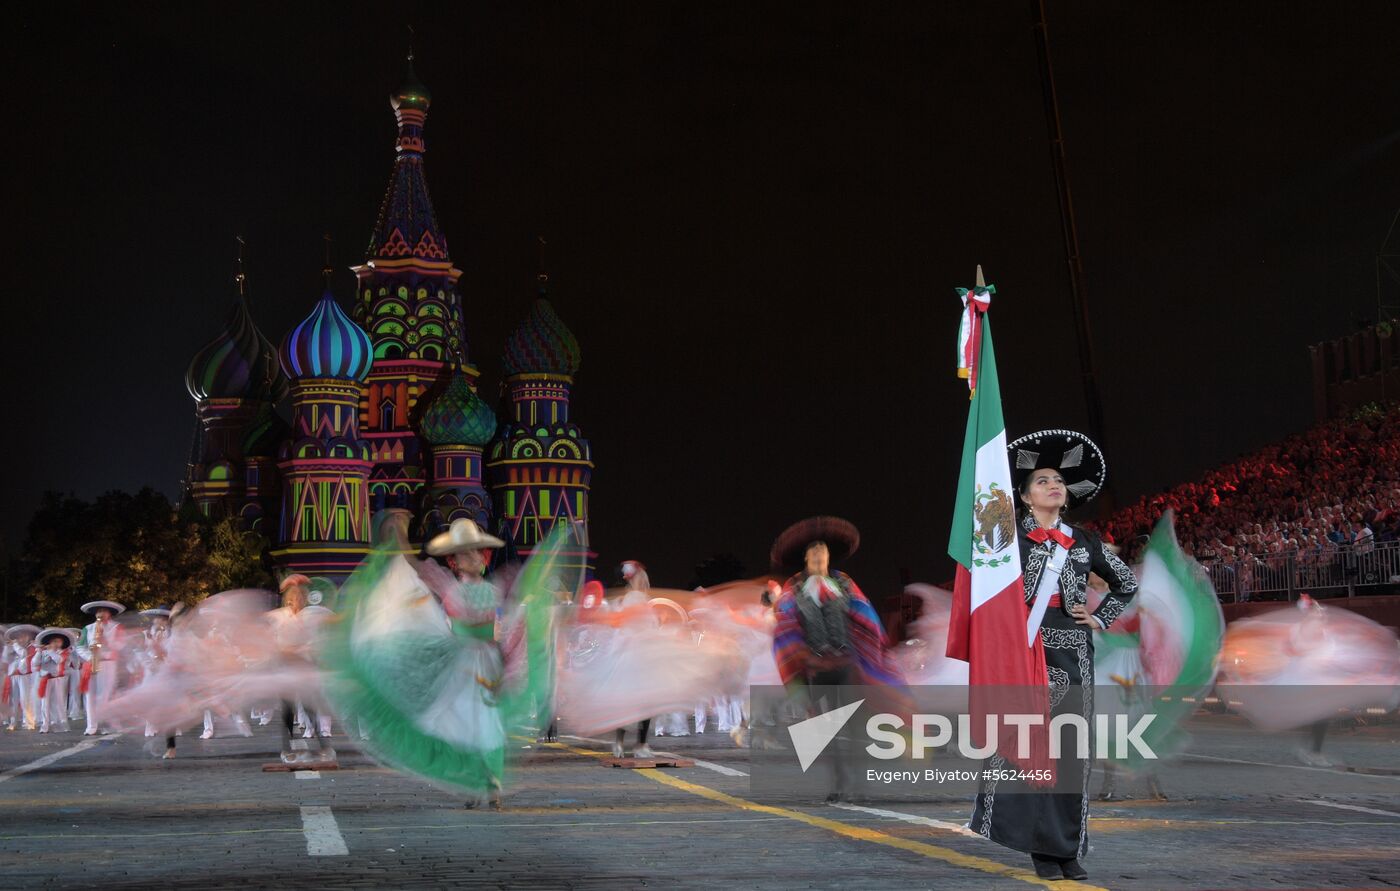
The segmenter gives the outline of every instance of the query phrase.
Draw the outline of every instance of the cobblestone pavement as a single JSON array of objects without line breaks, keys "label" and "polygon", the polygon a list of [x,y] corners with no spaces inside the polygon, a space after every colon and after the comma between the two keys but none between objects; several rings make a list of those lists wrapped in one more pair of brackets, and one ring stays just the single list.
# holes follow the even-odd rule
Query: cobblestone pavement
[{"label": "cobblestone pavement", "polygon": [[[262,727],[252,739],[181,737],[177,760],[160,761],[150,739],[19,732],[0,734],[0,888],[400,887],[990,889],[1039,886],[1026,857],[960,831],[970,811],[966,800],[928,798],[831,806],[817,802],[764,805],[749,793],[749,753],[719,733],[656,741],[656,747],[701,759],[695,768],[627,771],[603,766],[599,742],[566,737],[557,746],[520,743],[522,759],[510,782],[503,811],[469,809],[453,796],[373,764],[339,735],[342,770],[311,775],[261,772],[278,747],[274,727]],[[1199,735],[1193,751],[1238,763],[1242,772],[1215,792],[1165,801],[1132,800],[1093,804],[1088,883],[1049,883],[1053,886],[1125,889],[1400,887],[1400,777],[1300,767],[1292,752],[1296,737],[1241,751],[1240,737],[1218,722]],[[1357,766],[1381,748],[1394,752],[1400,729],[1393,725],[1333,736],[1328,747]],[[1294,794],[1250,795],[1248,775],[1283,771],[1300,778]],[[1119,791],[1142,793],[1141,783],[1123,780]]]}]

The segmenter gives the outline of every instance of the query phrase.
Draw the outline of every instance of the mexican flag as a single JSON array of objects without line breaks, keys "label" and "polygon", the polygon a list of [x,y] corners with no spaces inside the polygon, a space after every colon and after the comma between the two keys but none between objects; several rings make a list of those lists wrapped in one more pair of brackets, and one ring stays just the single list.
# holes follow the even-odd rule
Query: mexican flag
[{"label": "mexican flag", "polygon": [[[1096,683],[1111,692],[1098,700],[1098,714],[1127,714],[1131,725],[1147,712],[1157,716],[1139,738],[1161,759],[1183,748],[1189,737],[1180,726],[1195,709],[1197,700],[1213,686],[1226,626],[1218,598],[1203,569],[1182,551],[1176,538],[1172,511],[1166,511],[1154,529],[1141,565],[1138,592],[1129,609],[1113,624],[1114,632],[1094,631]],[[1145,765],[1137,749],[1128,747],[1126,765],[1131,770]]]},{"label": "mexican flag", "polygon": [[[1038,629],[1029,629],[1024,583],[1016,535],[1015,499],[990,326],[984,312],[993,291],[981,286],[969,292],[959,288],[970,313],[976,312],[980,337],[970,378],[975,381],[967,425],[948,552],[958,562],[946,656],[969,663],[969,702],[976,745],[981,745],[987,714],[1043,714],[1049,720],[1047,668]],[[1027,769],[1049,768],[1048,731],[1043,724],[1038,733],[1032,728],[1030,759],[1016,757],[1016,729],[1002,721],[998,752],[1009,761]]]}]

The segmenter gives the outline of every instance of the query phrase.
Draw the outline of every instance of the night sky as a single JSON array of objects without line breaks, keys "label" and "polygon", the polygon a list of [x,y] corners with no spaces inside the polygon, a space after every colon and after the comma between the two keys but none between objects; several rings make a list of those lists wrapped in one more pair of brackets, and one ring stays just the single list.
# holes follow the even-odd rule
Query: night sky
[{"label": "night sky", "polygon": [[[533,298],[537,234],[545,235],[553,301],[583,346],[573,414],[595,446],[592,531],[602,567],[641,558],[657,585],[684,585],[702,557],[730,550],[759,572],[772,539],[788,522],[813,513],[843,514],[861,527],[865,543],[847,568],[871,595],[897,590],[900,568],[931,582],[952,576],[945,546],[968,396],[953,367],[958,298],[980,262],[999,290],[992,310],[1009,434],[1085,423],[1030,3],[636,4],[488,3],[393,5],[28,5],[5,29],[10,104],[4,356],[8,386],[3,458],[6,550],[14,551],[44,488],[87,496],[150,485],[177,496],[195,424],[182,376],[192,355],[218,332],[233,298],[234,234],[244,234],[255,322],[276,343],[319,297],[324,233],[334,237],[335,289],[346,307],[393,161],[394,120],[386,98],[403,76],[409,19],[416,29],[417,72],[434,97],[426,128],[428,184],[461,279],[471,356],[494,405],[503,341]],[[1346,333],[1376,315],[1375,255],[1400,201],[1400,3],[1144,3],[1051,1],[1050,25],[1107,427],[1104,445],[1120,500],[1170,485],[1311,422],[1307,344]]]}]

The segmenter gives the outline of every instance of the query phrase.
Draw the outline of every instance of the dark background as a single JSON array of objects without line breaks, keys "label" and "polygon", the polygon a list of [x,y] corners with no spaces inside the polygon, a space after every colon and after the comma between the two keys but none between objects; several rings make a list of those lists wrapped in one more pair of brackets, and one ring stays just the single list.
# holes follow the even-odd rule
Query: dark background
[{"label": "dark background", "polygon": [[[1085,422],[1029,3],[639,4],[528,3],[64,6],[29,7],[6,26],[9,99],[5,324],[4,540],[13,552],[44,488],[96,493],[151,484],[176,497],[194,430],[194,405],[182,386],[186,363],[218,330],[231,302],[235,232],[246,236],[255,321],[274,342],[309,311],[318,294],[323,232],[335,237],[336,290],[346,302],[393,160],[394,123],[386,98],[403,76],[408,20],[416,26],[417,71],[434,96],[427,128],[429,186],[462,281],[471,351],[493,403],[503,339],[530,306],[539,233],[546,235],[555,304],[584,347],[573,407],[596,452],[592,531],[602,567],[641,558],[658,585],[681,585],[704,556],[731,550],[758,572],[774,535],[795,518],[824,511],[860,525],[865,543],[848,568],[871,594],[896,590],[901,566],[919,580],[947,579],[946,537],[968,396],[953,368],[959,285],[970,285],[977,262],[999,288],[993,311],[1009,434]],[[1136,3],[1052,1],[1049,16],[1107,425],[1105,447],[1120,501],[1171,484],[1310,423],[1307,346],[1376,316],[1375,256],[1400,199],[1400,3]]]}]

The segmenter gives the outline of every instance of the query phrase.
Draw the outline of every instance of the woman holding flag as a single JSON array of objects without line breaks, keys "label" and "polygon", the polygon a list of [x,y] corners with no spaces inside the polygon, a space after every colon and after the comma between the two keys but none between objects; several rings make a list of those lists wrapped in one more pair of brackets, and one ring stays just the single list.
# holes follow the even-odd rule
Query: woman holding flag
[{"label": "woman holding flag", "polygon": [[[1088,875],[1078,861],[1087,851],[1089,759],[1061,758],[1051,772],[1049,722],[1057,714],[1079,714],[1092,724],[1093,629],[1107,629],[1122,612],[1138,587],[1133,573],[1094,533],[1065,524],[1061,513],[1090,501],[1103,487],[1107,468],[1098,446],[1081,434],[1061,429],[1041,431],[1007,444],[988,310],[996,290],[978,270],[974,289],[956,289],[964,305],[958,343],[958,372],[972,392],[948,553],[958,564],[946,655],[969,664],[969,710],[975,737],[988,718],[1009,715],[1043,715],[1045,724],[1029,726],[1028,749],[1020,748],[1018,728],[1000,727],[984,772],[969,828],[998,843],[1031,854],[1037,877],[1083,879]],[[1109,584],[1109,591],[1094,611],[1087,608],[1086,587],[1091,571]]]},{"label": "woman holding flag", "polygon": [[[1008,451],[1021,514],[1016,536],[1024,577],[1024,592],[1030,627],[1039,627],[1039,644],[1043,648],[1052,715],[1077,710],[1092,726],[1094,659],[1092,631],[1107,629],[1125,608],[1138,588],[1134,574],[1093,532],[1066,524],[1061,513],[1090,501],[1103,487],[1107,469],[1101,452],[1087,436],[1057,428],[1028,435],[1009,444]],[[970,828],[999,843],[1031,854],[1038,877],[1081,879],[1088,875],[1078,861],[1087,851],[1089,760],[1063,756],[1057,760],[1054,789],[1030,793],[1020,781],[984,780],[974,810]],[[1085,590],[1091,571],[1110,586],[1096,610],[1089,611]],[[1012,766],[995,754],[988,765],[994,771]]]}]

